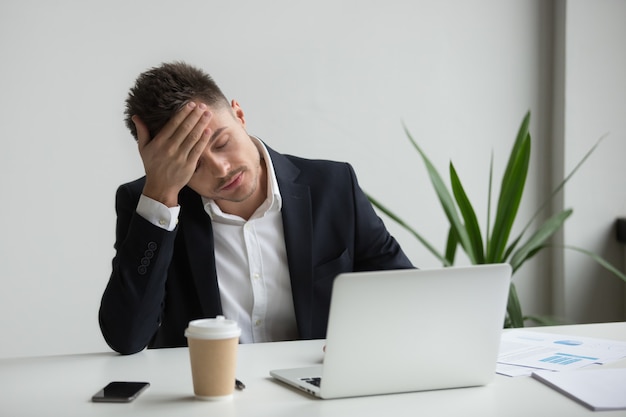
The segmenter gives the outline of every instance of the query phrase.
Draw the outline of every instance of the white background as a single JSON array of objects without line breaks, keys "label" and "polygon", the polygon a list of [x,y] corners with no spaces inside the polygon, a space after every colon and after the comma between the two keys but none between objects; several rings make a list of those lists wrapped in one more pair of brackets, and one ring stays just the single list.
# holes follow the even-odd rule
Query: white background
[{"label": "white background", "polygon": [[[484,226],[490,156],[493,151],[497,181],[524,113],[532,111],[533,156],[518,227],[522,226],[559,180],[569,172],[602,134],[610,134],[555,202],[575,209],[562,234],[566,243],[597,252],[621,267],[623,249],[614,241],[614,218],[626,215],[625,171],[626,141],[626,1],[614,0],[583,1],[502,0],[318,0],[314,2],[280,0],[200,1],[134,0],[84,1],[7,0],[0,3],[0,218],[4,222],[0,239],[0,357],[107,350],[96,323],[99,301],[110,272],[114,235],[114,194],[118,185],[143,175],[136,146],[122,122],[125,95],[139,73],[164,61],[185,60],[211,73],[229,98],[236,98],[247,113],[249,132],[259,136],[276,150],[307,157],[351,161],[363,188],[395,211],[437,247],[442,248],[448,228],[422,163],[402,132],[404,122],[445,178],[452,160]],[[585,257],[573,252],[547,251],[517,273],[515,279],[526,314],[558,314],[572,322],[624,320],[624,285]],[[385,222],[418,267],[440,265],[413,237],[385,218]]]}]

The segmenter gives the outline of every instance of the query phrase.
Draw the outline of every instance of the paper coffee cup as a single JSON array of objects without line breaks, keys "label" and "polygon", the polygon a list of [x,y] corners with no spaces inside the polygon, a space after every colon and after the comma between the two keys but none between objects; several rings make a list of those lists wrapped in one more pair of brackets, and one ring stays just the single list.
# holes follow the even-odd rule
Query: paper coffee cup
[{"label": "paper coffee cup", "polygon": [[202,319],[190,321],[185,332],[188,342],[192,375],[195,398],[206,400],[221,400],[231,398],[234,392],[238,342],[241,330],[235,321],[226,319],[222,315],[212,319]]}]

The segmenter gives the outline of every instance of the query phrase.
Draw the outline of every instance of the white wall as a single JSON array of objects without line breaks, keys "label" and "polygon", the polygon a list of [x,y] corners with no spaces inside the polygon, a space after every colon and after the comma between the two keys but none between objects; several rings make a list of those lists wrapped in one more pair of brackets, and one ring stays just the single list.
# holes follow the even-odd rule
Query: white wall
[{"label": "white wall", "polygon": [[[607,135],[598,148],[567,187],[563,198],[565,206],[574,208],[574,214],[564,227],[564,240],[566,244],[591,249],[621,269],[624,252],[615,239],[615,219],[626,216],[626,62],[626,48],[622,47],[626,35],[626,0],[603,0],[597,1],[569,0],[562,5],[565,19],[564,74],[565,94],[560,98],[563,108],[562,124],[564,133],[563,162],[566,171],[570,171],[601,136]],[[572,251],[564,251],[562,275],[558,275],[555,303],[556,312],[574,321],[587,321],[624,320],[626,316],[624,298],[625,284],[596,264],[588,262],[588,257]]]},{"label": "white wall", "polygon": [[[546,192],[545,177],[549,174],[552,119],[552,3],[547,1],[323,0],[312,2],[241,0],[237,2],[144,0],[75,1],[11,0],[0,3],[0,144],[0,191],[3,196],[0,212],[4,225],[0,242],[0,357],[106,350],[96,322],[100,296],[108,278],[114,235],[113,195],[118,185],[143,174],[134,143],[122,124],[123,100],[138,73],[164,61],[181,59],[202,67],[212,74],[229,97],[237,98],[247,113],[249,129],[278,150],[299,155],[351,161],[364,188],[394,209],[440,248],[445,240],[445,221],[420,161],[402,134],[403,120],[444,174],[449,160],[453,160],[479,213],[486,209],[486,186],[490,151],[494,152],[498,179],[520,121],[527,110],[532,110],[533,158],[527,192],[520,216],[526,219]],[[544,256],[522,268],[515,277],[527,313],[541,313],[551,311],[549,259]],[[619,134],[607,141],[580,177],[579,187],[568,190],[575,197],[588,177],[610,164],[618,168]],[[424,267],[439,265],[412,237],[386,221],[415,264]],[[611,129],[619,113],[606,120],[599,109],[577,121],[594,123],[578,133],[585,142]],[[587,229],[582,246],[594,250],[609,244],[606,215],[601,228]],[[624,210],[624,199],[616,200],[614,188],[593,190],[617,210]],[[619,49],[622,37],[607,40],[607,52]],[[623,71],[606,75],[609,87],[622,78]],[[586,226],[586,217],[571,223],[574,229]],[[589,35],[581,22],[578,33],[583,40]],[[574,160],[582,150],[568,149]],[[608,105],[605,97],[593,101]],[[567,313],[577,318],[578,310]]]}]

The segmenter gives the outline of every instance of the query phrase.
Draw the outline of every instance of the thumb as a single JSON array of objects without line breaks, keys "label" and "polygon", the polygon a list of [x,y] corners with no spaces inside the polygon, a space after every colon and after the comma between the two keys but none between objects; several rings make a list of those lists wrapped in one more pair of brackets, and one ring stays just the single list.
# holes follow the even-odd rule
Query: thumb
[{"label": "thumb", "polygon": [[151,138],[150,139],[149,131],[146,125],[141,120],[138,115],[133,115],[131,118],[135,126],[137,134],[137,141],[140,148],[142,148],[149,142]]}]

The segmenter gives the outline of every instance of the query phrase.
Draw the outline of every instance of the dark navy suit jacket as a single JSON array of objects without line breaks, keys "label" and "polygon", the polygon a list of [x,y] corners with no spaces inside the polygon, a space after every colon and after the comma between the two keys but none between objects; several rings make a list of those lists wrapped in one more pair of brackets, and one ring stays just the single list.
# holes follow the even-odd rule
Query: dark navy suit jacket
[{"label": "dark navy suit jacket", "polygon": [[[179,197],[181,211],[176,229],[170,232],[154,226],[135,212],[144,185],[145,177],[120,186],[116,195],[117,214],[115,256],[112,262],[112,273],[102,298],[99,314],[100,328],[110,348],[124,354],[136,353],[146,347],[167,347],[186,346],[184,331],[189,321],[197,318],[214,317],[222,313],[215,263],[211,219],[205,211],[200,196],[188,187],[181,190]],[[367,198],[359,187],[352,167],[346,163],[304,159],[277,153],[268,147],[283,201],[282,214],[287,255],[298,331],[301,339],[325,338],[333,279],[341,272],[412,268],[411,263],[374,211]]]}]

